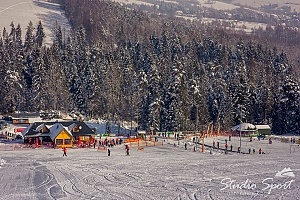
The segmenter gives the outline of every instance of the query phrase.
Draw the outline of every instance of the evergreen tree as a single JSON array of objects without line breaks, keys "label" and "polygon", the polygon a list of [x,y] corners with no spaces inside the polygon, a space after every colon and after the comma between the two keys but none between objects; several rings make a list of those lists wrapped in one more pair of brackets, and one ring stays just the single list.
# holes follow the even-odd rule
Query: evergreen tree
[{"label": "evergreen tree", "polygon": [[155,130],[157,131],[161,129],[160,126],[160,120],[161,116],[162,104],[161,95],[160,97],[161,91],[160,86],[161,82],[160,75],[156,63],[152,63],[150,71],[148,76],[148,80],[149,102],[149,123],[148,123],[150,128],[151,127]]},{"label": "evergreen tree", "polygon": [[35,37],[35,41],[37,45],[37,47],[40,47],[38,48],[42,47],[45,36],[46,38],[44,31],[43,25],[42,24],[40,20],[37,25]]},{"label": "evergreen tree", "polygon": [[299,116],[300,110],[300,88],[298,83],[287,76],[285,80],[281,83],[281,85],[279,89],[279,94],[275,97],[277,97],[275,103],[273,113],[273,118],[272,122],[273,126],[272,129],[275,133],[280,134],[292,133],[293,134],[299,134],[300,114]]},{"label": "evergreen tree", "polygon": [[45,61],[43,58],[43,54],[45,53],[45,49],[42,49],[38,48],[33,50],[31,54],[33,58],[32,66],[33,68],[32,80],[32,84],[33,102],[35,106],[35,109],[40,110],[45,110],[49,109],[49,100],[47,90],[45,83],[45,78],[47,75],[47,71]]},{"label": "evergreen tree", "polygon": [[27,27],[26,34],[25,33],[24,49],[26,54],[30,53],[33,50],[34,46],[34,32],[33,34],[34,28],[33,23],[30,21]]}]

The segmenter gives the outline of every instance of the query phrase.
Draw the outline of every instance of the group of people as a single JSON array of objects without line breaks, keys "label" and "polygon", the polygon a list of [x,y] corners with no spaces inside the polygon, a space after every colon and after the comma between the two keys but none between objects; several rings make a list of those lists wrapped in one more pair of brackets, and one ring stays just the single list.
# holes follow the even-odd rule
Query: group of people
[{"label": "group of people", "polygon": [[[129,153],[130,148],[128,144],[125,144],[125,148],[126,154],[127,156],[131,155]],[[67,148],[66,147],[62,147],[63,154],[63,158],[65,156],[67,156]],[[109,157],[111,155],[111,151],[108,147],[107,152]]]},{"label": "group of people", "polygon": [[[228,150],[228,147],[230,147],[230,151],[233,151],[233,145],[232,144],[229,146],[226,138],[225,140],[225,150]],[[214,140],[213,143],[213,148],[216,148],[216,144]],[[218,141],[217,143],[217,147],[219,150],[220,146],[220,144]],[[231,137],[230,140],[228,141],[231,141]]]},{"label": "group of people", "polygon": [[[101,141],[100,139],[99,142],[99,146],[103,146],[112,147],[118,144],[121,145],[123,142],[123,140],[119,138],[115,139],[111,139],[105,138],[105,139]],[[96,141],[95,144],[97,143]],[[95,146],[94,147],[95,149]]]},{"label": "group of people", "polygon": [[[130,148],[128,144],[125,144],[125,151],[127,156],[131,155],[129,153]],[[109,157],[111,155],[111,151],[108,147],[107,152]]]},{"label": "group of people", "polygon": [[[233,146],[232,144],[229,146],[226,138],[225,141],[225,149],[227,152],[228,148],[229,147],[230,147],[230,151],[233,151]],[[250,155],[251,151],[252,151],[254,155],[255,153],[255,149],[251,150],[250,147],[248,151]],[[265,152],[263,152],[263,151],[260,147],[259,152],[259,154],[265,154]],[[238,147],[237,152],[240,153],[241,153],[241,149],[242,148]],[[213,148],[216,148],[216,144],[214,140],[213,143]],[[217,142],[217,149],[219,149],[219,142]],[[231,141],[231,137],[230,136],[229,141]],[[249,140],[252,141],[252,138]]]},{"label": "group of people", "polygon": [[[109,140],[107,138],[103,141],[99,141],[99,146],[104,146],[108,147],[107,150],[108,156],[111,156],[111,150],[108,148],[113,147],[119,144],[120,146],[123,142],[123,140],[118,138],[117,139],[113,139]],[[126,155],[129,155],[129,150],[130,148],[128,144],[125,144],[125,147]]]},{"label": "group of people", "polygon": [[[256,151],[254,148],[252,151],[250,147],[248,150],[249,155],[250,153],[251,155],[251,150],[254,155]],[[259,154],[265,154],[265,153],[260,147],[259,152]]]},{"label": "group of people", "polygon": [[290,138],[290,142],[293,144],[297,143],[296,142],[296,139],[294,138]]},{"label": "group of people", "polygon": [[[102,140],[97,141],[96,139],[94,143],[94,149],[96,146],[98,142],[99,146],[104,146],[109,147],[108,149],[107,147],[107,151],[109,157],[111,154],[111,150],[109,149],[110,147],[114,147],[114,146],[119,144],[120,146],[123,142],[123,140],[119,138],[115,139],[110,139],[110,140],[106,138],[105,139],[101,141]],[[129,155],[129,150],[130,148],[128,144],[125,144],[125,149],[126,155]],[[63,158],[65,156],[67,156],[67,149],[66,147],[62,147],[63,154]]]}]

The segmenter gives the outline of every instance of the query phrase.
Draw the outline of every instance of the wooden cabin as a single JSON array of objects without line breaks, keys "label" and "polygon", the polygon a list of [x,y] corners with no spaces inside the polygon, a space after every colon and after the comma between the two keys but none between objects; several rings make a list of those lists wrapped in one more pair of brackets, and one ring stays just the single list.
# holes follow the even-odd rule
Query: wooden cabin
[{"label": "wooden cabin", "polygon": [[55,123],[57,124],[52,125],[49,130],[50,130],[50,134],[49,136],[53,142],[55,148],[60,148],[65,147],[69,148],[73,147],[73,136],[71,132],[65,127],[61,124],[59,123]]},{"label": "wooden cabin", "polygon": [[36,144],[37,140],[39,145],[43,144],[44,145],[51,145],[57,148],[66,147],[71,147],[81,141],[81,144],[91,144],[94,140],[94,136],[95,134],[93,130],[87,126],[84,122],[76,121],[64,121],[58,122],[35,122],[30,126],[23,130],[22,134],[24,138],[24,143],[32,145],[32,144]]}]

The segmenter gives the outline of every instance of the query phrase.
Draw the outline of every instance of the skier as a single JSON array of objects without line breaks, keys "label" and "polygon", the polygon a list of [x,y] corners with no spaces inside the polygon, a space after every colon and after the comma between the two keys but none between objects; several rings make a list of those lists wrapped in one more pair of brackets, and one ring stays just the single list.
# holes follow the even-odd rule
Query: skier
[{"label": "skier", "polygon": [[213,148],[215,148],[215,141],[213,141]]},{"label": "skier", "polygon": [[259,150],[259,154],[262,154],[262,149],[260,148]]},{"label": "skier", "polygon": [[187,150],[187,143],[185,143],[185,150]]},{"label": "skier", "polygon": [[67,151],[66,147],[64,147],[62,148],[63,154],[63,156],[67,156]]},{"label": "skier", "polygon": [[126,144],[125,147],[127,157],[128,155],[129,157],[129,145]]},{"label": "skier", "polygon": [[108,150],[108,156],[110,156],[110,149],[106,149]]}]

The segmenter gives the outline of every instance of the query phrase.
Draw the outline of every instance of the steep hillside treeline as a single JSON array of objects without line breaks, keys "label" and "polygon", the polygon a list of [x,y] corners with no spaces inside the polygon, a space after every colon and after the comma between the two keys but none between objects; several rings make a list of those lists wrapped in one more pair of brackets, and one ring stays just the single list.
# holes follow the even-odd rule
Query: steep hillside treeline
[{"label": "steep hillside treeline", "polygon": [[64,7],[74,29],[73,34],[64,38],[59,24],[55,29],[55,38],[51,47],[43,46],[44,33],[42,23],[33,26],[30,22],[22,42],[20,26],[15,27],[12,22],[10,32],[4,29],[0,43],[0,83],[2,87],[0,94],[0,112],[10,113],[16,110],[37,110],[44,109],[77,110],[89,116],[106,118],[116,120],[137,120],[142,130],[152,127],[159,131],[194,130],[194,129],[205,130],[208,123],[213,123],[215,128],[220,125],[223,131],[240,122],[267,123],[272,125],[274,133],[300,133],[300,92],[298,79],[294,75],[294,69],[290,63],[286,54],[280,50],[266,46],[241,32],[226,31],[213,26],[171,18],[172,19],[161,18],[156,15],[148,15],[140,11],[127,9],[118,4],[104,1],[80,0],[64,0]]}]

